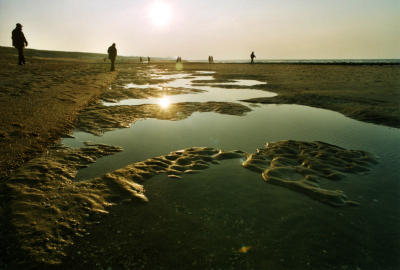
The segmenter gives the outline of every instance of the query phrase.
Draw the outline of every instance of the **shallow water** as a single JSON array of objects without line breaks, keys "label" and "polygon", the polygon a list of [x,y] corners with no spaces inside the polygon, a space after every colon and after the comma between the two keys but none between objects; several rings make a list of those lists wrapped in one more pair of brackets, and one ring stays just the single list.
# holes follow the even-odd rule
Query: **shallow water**
[{"label": "shallow water", "polygon": [[[266,83],[254,80],[236,80],[231,82],[217,83],[213,83],[214,78],[211,76],[196,76],[196,74],[179,73],[177,74],[162,75],[156,74],[153,78],[168,80],[173,79],[172,81],[160,84],[146,84],[142,85],[131,83],[125,85],[124,88],[141,88],[139,89],[154,88],[161,90],[169,88],[185,88],[202,90],[205,92],[193,94],[171,95],[169,96],[165,94],[165,96],[161,98],[135,99],[127,99],[116,103],[104,102],[104,106],[129,105],[154,104],[166,103],[170,104],[182,102],[200,102],[217,101],[232,102],[245,99],[263,97],[272,97],[277,95],[275,93],[252,89],[229,88],[229,93],[226,88],[217,87],[217,85],[244,86],[254,86]],[[207,81],[207,85],[194,85],[197,81]],[[205,71],[196,73],[203,74],[211,74],[214,72]],[[191,78],[185,78],[189,76]]]},{"label": "shallow water", "polygon": [[80,179],[101,175],[111,169],[116,169],[133,162],[168,153],[168,152],[193,146],[205,146],[233,150],[237,149],[252,153],[268,141],[277,141],[289,139],[311,141],[322,141],[351,149],[358,149],[368,151],[378,156],[385,162],[396,163],[400,146],[400,130],[366,123],[350,119],[336,112],[296,105],[264,105],[255,108],[244,117],[218,114],[214,113],[196,113],[186,119],[179,121],[172,121],[149,119],[137,122],[127,129],[121,129],[109,132],[100,137],[82,132],[74,133],[75,139],[64,139],[64,144],[76,147],[85,141],[121,146],[125,151],[110,157],[104,157],[88,168],[80,171],[78,175]]},{"label": "shallow water", "polygon": [[[325,183],[324,187],[343,190],[350,198],[361,203],[360,207],[336,209],[289,190],[264,183],[260,175],[242,168],[239,160],[225,161],[199,174],[186,176],[180,181],[169,180],[166,176],[158,176],[144,182],[146,193],[150,201],[146,206],[137,210],[134,231],[145,231],[145,238],[141,245],[160,252],[165,264],[171,264],[178,256],[184,261],[193,263],[198,258],[201,266],[244,269],[272,267],[285,269],[331,269],[339,265],[338,269],[387,269],[398,262],[398,240],[399,210],[400,130],[353,120],[335,112],[298,105],[260,105],[244,116],[235,116],[212,113],[195,113],[187,119],[176,121],[149,119],[138,121],[129,128],[111,131],[100,137],[81,132],[74,133],[75,139],[64,139],[62,143],[74,147],[80,147],[84,141],[121,146],[125,150],[112,156],[102,158],[88,168],[79,171],[77,181],[88,179],[122,167],[130,163],[165,154],[172,151],[193,146],[205,146],[233,150],[238,149],[252,153],[267,142],[285,140],[322,141],[349,149],[358,149],[370,152],[378,157],[379,164],[373,167],[370,173],[362,175],[350,175],[342,181]],[[272,95],[268,92],[256,90],[218,88],[211,85],[192,87],[192,81],[200,78],[184,79],[189,74],[182,74],[173,81],[168,83],[168,87],[191,87],[207,91],[199,94],[169,96],[170,102],[197,101],[235,101],[240,99]],[[159,104],[159,99],[121,101],[117,105]],[[241,247],[249,247],[249,252],[239,252]],[[212,80],[211,76],[201,76],[201,80]],[[156,237],[168,234],[167,238]]]}]

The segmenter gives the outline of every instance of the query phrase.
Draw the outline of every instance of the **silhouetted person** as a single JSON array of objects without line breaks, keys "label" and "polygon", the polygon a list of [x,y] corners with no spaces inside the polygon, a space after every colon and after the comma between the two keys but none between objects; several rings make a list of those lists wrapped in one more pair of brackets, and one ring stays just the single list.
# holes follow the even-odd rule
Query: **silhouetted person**
[{"label": "silhouetted person", "polygon": [[24,47],[28,46],[28,43],[22,31],[22,26],[19,22],[18,24],[17,22],[16,27],[12,32],[12,43],[14,47],[18,50],[18,56],[19,54],[18,61],[18,65],[23,65],[25,64],[25,60],[24,53],[23,51]]},{"label": "silhouetted person", "polygon": [[147,60],[148,58],[148,63],[150,63],[150,57],[148,55]]},{"label": "silhouetted person", "polygon": [[111,61],[111,67],[110,71],[114,71],[115,69],[115,60],[117,55],[117,51],[115,43],[113,43],[108,49],[108,57]]},{"label": "silhouetted person", "polygon": [[254,55],[254,51],[253,51],[250,56],[251,58],[251,64],[255,63],[254,62],[254,58],[256,58],[255,53]]},{"label": "silhouetted person", "polygon": [[142,57],[140,57],[140,63],[144,62],[143,61]]}]

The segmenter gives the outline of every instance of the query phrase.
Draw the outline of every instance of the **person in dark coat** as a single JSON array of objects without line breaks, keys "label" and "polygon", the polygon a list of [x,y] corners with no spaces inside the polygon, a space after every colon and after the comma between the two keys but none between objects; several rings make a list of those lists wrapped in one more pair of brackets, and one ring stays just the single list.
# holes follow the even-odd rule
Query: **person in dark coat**
[{"label": "person in dark coat", "polygon": [[18,65],[23,65],[25,64],[25,60],[24,53],[23,51],[24,47],[28,46],[28,43],[22,31],[22,26],[19,22],[18,24],[17,22],[16,27],[12,32],[12,44],[18,51],[18,56],[19,54],[18,61]]},{"label": "person in dark coat", "polygon": [[254,58],[256,57],[254,53],[254,51],[253,51],[250,56],[251,58],[251,64],[255,63],[254,62]]},{"label": "person in dark coat", "polygon": [[114,71],[115,69],[115,61],[117,54],[116,44],[114,42],[108,49],[108,57],[111,61],[111,67],[110,71]]}]

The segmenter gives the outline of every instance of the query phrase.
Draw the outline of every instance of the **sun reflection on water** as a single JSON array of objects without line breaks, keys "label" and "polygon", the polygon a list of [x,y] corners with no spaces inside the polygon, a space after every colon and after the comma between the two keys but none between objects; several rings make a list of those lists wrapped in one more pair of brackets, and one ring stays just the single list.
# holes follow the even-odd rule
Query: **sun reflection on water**
[{"label": "sun reflection on water", "polygon": [[164,96],[165,97],[160,98],[158,102],[159,106],[163,109],[167,109],[170,106],[171,102],[168,97]]}]

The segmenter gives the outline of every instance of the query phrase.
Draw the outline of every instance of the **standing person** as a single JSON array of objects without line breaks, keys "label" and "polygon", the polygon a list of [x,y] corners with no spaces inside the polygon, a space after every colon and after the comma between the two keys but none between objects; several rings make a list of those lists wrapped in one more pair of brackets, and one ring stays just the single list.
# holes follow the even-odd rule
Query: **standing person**
[{"label": "standing person", "polygon": [[115,69],[115,65],[114,67],[115,61],[117,54],[116,44],[114,42],[108,49],[108,57],[111,61],[111,67],[110,71],[114,71]]},{"label": "standing person", "polygon": [[254,62],[254,58],[256,58],[255,53],[254,55],[254,51],[253,51],[250,56],[251,58],[251,64],[255,63]]},{"label": "standing person", "polygon": [[148,55],[147,60],[148,58],[148,63],[150,63],[150,57]]},{"label": "standing person", "polygon": [[28,46],[28,43],[22,31],[22,26],[19,22],[18,24],[17,22],[16,27],[12,32],[12,44],[18,51],[18,56],[19,54],[18,61],[18,65],[23,65],[25,64],[25,60],[24,53],[23,51],[24,47]]}]

